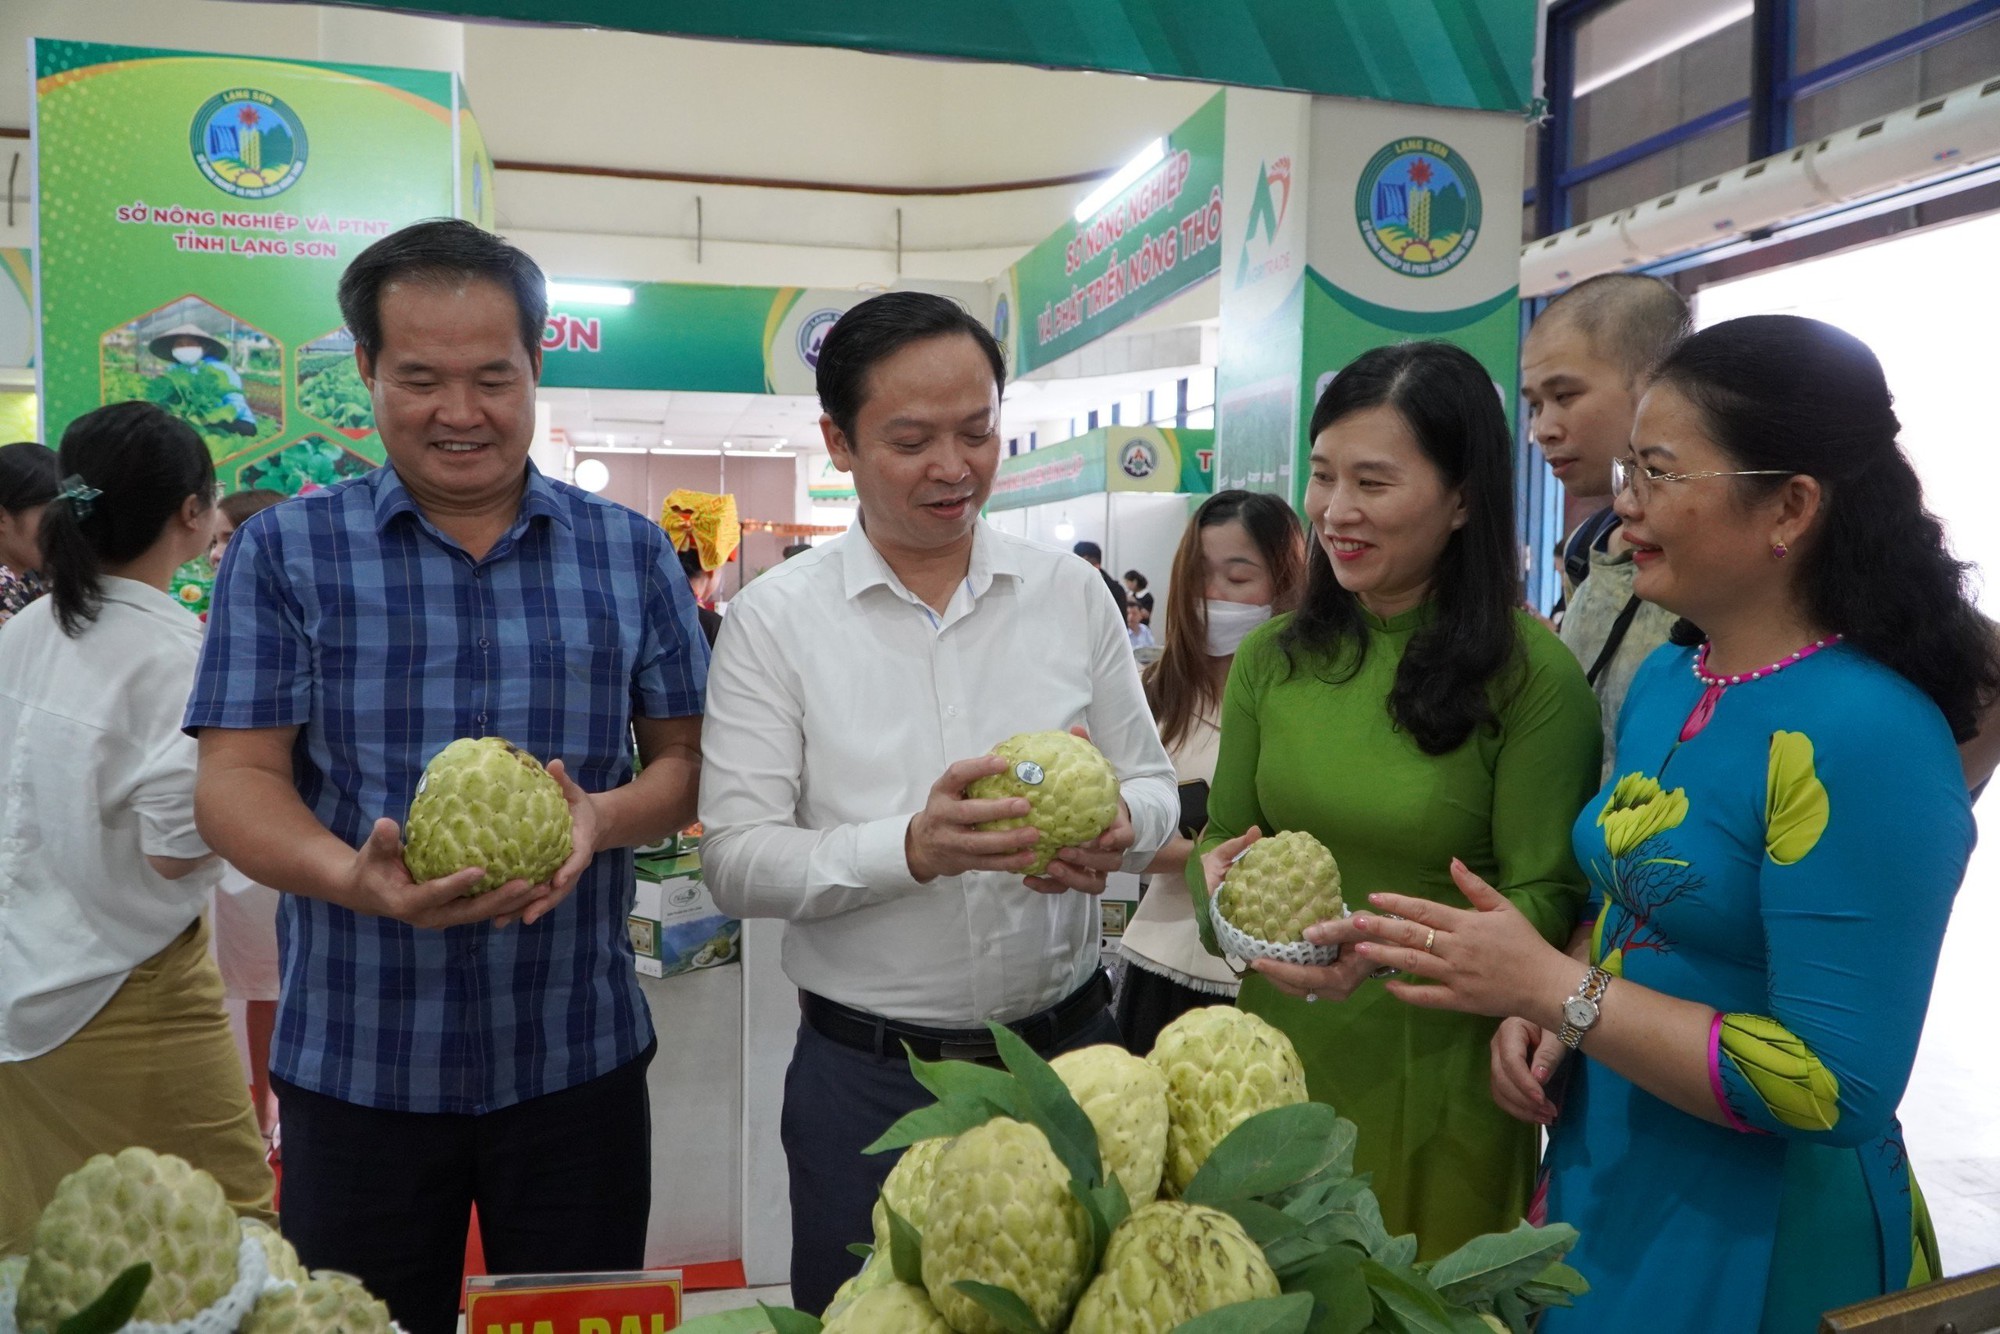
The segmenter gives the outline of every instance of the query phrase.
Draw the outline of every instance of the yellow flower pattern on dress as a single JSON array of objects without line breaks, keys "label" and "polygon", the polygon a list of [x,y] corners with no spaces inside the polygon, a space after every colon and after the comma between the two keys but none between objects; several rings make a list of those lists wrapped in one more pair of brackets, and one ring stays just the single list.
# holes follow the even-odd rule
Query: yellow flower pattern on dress
[{"label": "yellow flower pattern on dress", "polygon": [[1767,854],[1778,865],[1792,865],[1802,860],[1817,845],[1827,826],[1830,812],[1828,795],[1815,770],[1813,742],[1803,733],[1780,731],[1772,733],[1769,752],[1765,821]]},{"label": "yellow flower pattern on dress", "polygon": [[1627,857],[1649,839],[1679,826],[1686,817],[1688,803],[1683,789],[1664,790],[1655,779],[1635,771],[1620,779],[1598,817],[1597,824],[1605,830],[1607,850],[1614,859]]},{"label": "yellow flower pattern on dress", "polygon": [[1718,1037],[1721,1053],[1733,1064],[1779,1121],[1798,1130],[1826,1131],[1839,1122],[1839,1080],[1800,1038],[1775,1020],[1762,1015],[1728,1014],[1723,1019]]}]

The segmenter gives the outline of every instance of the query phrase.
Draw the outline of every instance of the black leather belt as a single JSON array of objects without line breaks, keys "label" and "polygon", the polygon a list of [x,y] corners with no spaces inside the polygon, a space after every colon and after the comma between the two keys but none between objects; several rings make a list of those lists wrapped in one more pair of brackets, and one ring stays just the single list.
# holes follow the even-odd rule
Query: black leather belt
[{"label": "black leather belt", "polygon": [[[990,1062],[998,1060],[998,1051],[987,1029],[933,1028],[887,1019],[808,992],[801,995],[804,1021],[816,1032],[831,1041],[881,1057],[901,1057],[905,1045],[924,1061],[955,1060]],[[1083,986],[1051,1006],[1031,1016],[1006,1024],[1040,1054],[1047,1055],[1059,1049],[1094,1021],[1109,1005],[1113,991],[1108,976],[1100,970]]]}]

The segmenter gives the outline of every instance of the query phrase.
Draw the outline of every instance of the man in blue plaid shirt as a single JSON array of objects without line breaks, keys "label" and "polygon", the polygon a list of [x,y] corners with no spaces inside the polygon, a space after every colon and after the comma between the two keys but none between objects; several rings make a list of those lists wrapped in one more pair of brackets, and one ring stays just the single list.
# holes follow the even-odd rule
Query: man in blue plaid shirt
[{"label": "man in blue plaid shirt", "polygon": [[[357,1274],[411,1334],[454,1330],[469,1208],[476,1202],[487,1263],[498,1273],[640,1268],[650,1199],[646,1067],[655,1046],[624,923],[634,898],[632,847],[665,837],[693,821],[707,652],[681,566],[665,534],[643,516],[542,476],[528,461],[546,301],[543,274],[523,252],[465,222],[418,223],[367,248],[342,277],[340,299],[389,462],[374,473],[254,515],[235,535],[223,564],[185,727],[200,738],[197,823],[210,845],[252,879],[280,889],[281,999],[271,1064],[284,1134],[283,1230],[307,1265]],[[426,762],[454,738],[500,735],[548,762],[570,799],[575,852],[548,882],[464,897],[480,868],[414,884],[404,867],[399,829]]]}]

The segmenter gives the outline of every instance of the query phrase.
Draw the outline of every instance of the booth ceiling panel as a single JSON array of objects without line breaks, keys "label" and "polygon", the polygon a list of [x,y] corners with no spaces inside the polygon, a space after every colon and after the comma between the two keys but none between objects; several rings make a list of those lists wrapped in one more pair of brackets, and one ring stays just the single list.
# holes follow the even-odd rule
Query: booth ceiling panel
[{"label": "booth ceiling panel", "polygon": [[690,0],[668,7],[651,0],[472,0],[349,0],[368,7],[519,21],[949,57],[1017,64],[1092,69],[1454,107],[1521,110],[1530,100],[1536,19],[1534,0],[1438,0],[1386,4],[1379,0],[1318,0],[1314,3],[1272,4],[1251,0],[990,0],[977,4],[940,4],[933,0],[867,0],[845,5],[801,5],[795,0]]}]

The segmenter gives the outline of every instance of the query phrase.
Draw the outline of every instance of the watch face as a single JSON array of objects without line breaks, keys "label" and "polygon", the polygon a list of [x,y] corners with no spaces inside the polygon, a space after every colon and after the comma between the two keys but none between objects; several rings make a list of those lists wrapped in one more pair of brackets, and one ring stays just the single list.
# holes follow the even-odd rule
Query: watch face
[{"label": "watch face", "polygon": [[1587,1028],[1595,1022],[1598,1012],[1596,1003],[1579,996],[1574,996],[1565,1001],[1563,1008],[1563,1014],[1566,1021],[1573,1026],[1580,1028]]}]

